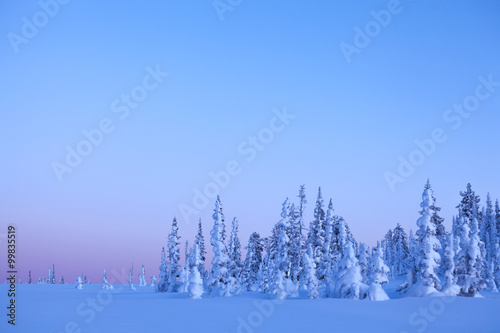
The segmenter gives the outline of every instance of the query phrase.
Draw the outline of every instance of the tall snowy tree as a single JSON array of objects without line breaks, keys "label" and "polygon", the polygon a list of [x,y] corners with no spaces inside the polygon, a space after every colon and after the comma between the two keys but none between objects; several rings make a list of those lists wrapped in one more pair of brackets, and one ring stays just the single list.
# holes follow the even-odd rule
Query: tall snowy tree
[{"label": "tall snowy tree", "polygon": [[417,280],[413,291],[416,296],[424,296],[440,290],[441,288],[440,282],[437,276],[436,271],[439,266],[440,258],[438,251],[441,246],[439,241],[436,236],[436,226],[432,221],[432,216],[433,212],[431,209],[432,203],[432,191],[430,187],[426,185],[422,195],[422,202],[420,205],[422,209],[420,212],[421,217],[416,221],[419,228],[417,232],[418,254],[416,258],[416,266]]},{"label": "tall snowy tree", "polygon": [[332,240],[334,225],[334,213],[332,199],[330,199],[326,215],[325,225],[325,241],[323,247],[323,259],[321,262],[321,271],[319,275],[320,279],[324,280],[326,288],[326,297],[333,296],[334,289],[335,287],[333,274],[334,270],[332,266],[333,262],[332,253],[333,252],[332,245]]},{"label": "tall snowy tree", "polygon": [[408,291],[409,287],[415,284],[417,280],[416,281],[417,273],[417,266],[418,246],[412,230],[410,230],[409,237],[409,254],[407,264],[408,269],[405,281],[403,284],[398,287],[397,291],[401,293],[405,293]]},{"label": "tall snowy tree", "polygon": [[362,278],[358,261],[355,255],[354,248],[352,242],[349,241],[345,242],[343,255],[338,267],[338,278],[336,286],[336,296],[340,298],[361,299],[365,297],[367,286],[362,283]]},{"label": "tall snowy tree", "polygon": [[229,268],[228,266],[230,284],[231,288],[231,293],[241,293],[240,279],[241,271],[243,265],[241,259],[241,245],[240,240],[238,234],[238,222],[235,216],[232,222],[232,230],[230,236],[228,253],[229,259]]},{"label": "tall snowy tree", "polygon": [[139,277],[139,286],[142,287],[147,285],[145,274],[145,270],[144,265],[142,265],[141,272],[138,277]]},{"label": "tall snowy tree", "polygon": [[408,243],[407,236],[404,230],[399,223],[398,223],[393,232],[392,243],[393,267],[395,276],[399,276],[407,272],[407,264],[409,253],[409,248]]},{"label": "tall snowy tree", "polygon": [[442,265],[444,273],[444,277],[446,281],[445,285],[442,289],[442,292],[454,296],[458,295],[460,291],[460,287],[456,283],[456,278],[454,274],[455,270],[455,253],[453,247],[454,239],[453,233],[447,234],[443,256]]},{"label": "tall snowy tree", "polygon": [[128,277],[129,289],[132,290],[136,290],[136,289],[133,284],[133,264],[129,271],[129,279]]},{"label": "tall snowy tree", "polygon": [[203,280],[200,273],[199,268],[202,261],[201,256],[200,246],[196,241],[190,256],[190,264],[186,266],[190,270],[189,279],[189,285],[188,289],[190,298],[195,299],[200,299],[204,293],[203,284]]},{"label": "tall snowy tree", "polygon": [[[314,211],[314,220],[310,223],[307,242],[312,245],[313,253],[313,261],[315,262],[316,268],[320,269],[320,262],[323,258],[323,248],[325,225],[324,226],[325,218],[325,214],[322,195],[320,186],[318,190],[318,194]],[[318,269],[317,274],[320,273]]]},{"label": "tall snowy tree", "polygon": [[275,263],[274,267],[275,271],[273,274],[273,291],[277,296],[278,299],[284,299],[291,290],[295,297],[296,292],[289,289],[292,288],[290,269],[291,269],[290,246],[291,242],[288,233],[290,226],[289,201],[288,203],[288,197],[282,205],[281,218],[277,225],[277,237],[278,235],[277,252],[275,258]]},{"label": "tall snowy tree", "polygon": [[311,299],[316,299],[320,297],[319,290],[319,282],[316,276],[315,263],[311,257],[313,254],[312,246],[310,243],[308,246],[308,251],[303,254],[303,271],[302,276],[304,281],[302,283],[307,287],[308,291],[308,297]]},{"label": "tall snowy tree", "polygon": [[[436,236],[441,245],[439,249],[444,248],[446,233],[445,228],[443,224],[444,220],[439,214],[441,208],[436,205],[436,199],[433,192],[429,179],[428,179],[426,184],[424,188],[430,190],[431,196],[431,202],[430,209],[432,213],[431,220],[435,227]],[[443,252],[437,251],[441,254]]]},{"label": "tall snowy tree", "polygon": [[168,259],[169,263],[168,278],[168,292],[177,292],[179,288],[178,277],[179,279],[181,271],[180,258],[180,240],[179,242],[180,237],[178,234],[178,227],[176,218],[174,217],[173,219],[171,232],[168,238]]},{"label": "tall snowy tree", "polygon": [[258,277],[259,273],[259,270],[263,260],[262,255],[263,251],[263,247],[262,240],[257,232],[251,234],[248,242],[246,258],[244,263],[244,267],[242,272],[241,281],[242,286],[248,291],[256,291],[259,285]]},{"label": "tall snowy tree", "polygon": [[200,256],[201,260],[198,268],[201,275],[204,276],[205,268],[205,262],[206,258],[205,256],[207,252],[206,253],[204,238],[202,227],[201,217],[198,224],[198,232],[195,238],[195,244],[198,244],[200,251]]},{"label": "tall snowy tree", "polygon": [[479,290],[485,287],[484,282],[481,276],[482,267],[481,248],[481,241],[479,236],[478,217],[478,210],[479,198],[471,188],[471,184],[467,184],[467,190],[459,193],[462,197],[461,203],[456,207],[459,209],[458,226],[460,234],[460,250],[457,255],[456,265],[457,283],[461,287],[460,295],[465,296],[475,296],[479,294]]},{"label": "tall snowy tree", "polygon": [[224,296],[231,296],[231,289],[229,285],[229,260],[228,251],[224,242],[225,238],[225,227],[222,206],[219,196],[217,196],[213,217],[214,223],[213,229],[211,231],[211,236],[210,240],[213,247],[214,257],[213,257],[209,280],[207,282],[211,295]]},{"label": "tall snowy tree", "polygon": [[302,253],[305,245],[304,242],[303,232],[304,226],[304,213],[307,202],[306,198],[305,189],[305,185],[301,185],[299,191],[298,199],[300,200],[297,210],[293,204],[290,212],[292,219],[292,230],[293,238],[292,236],[291,254],[292,262],[291,273],[291,277],[295,284],[299,287],[300,277],[300,273],[302,270]]},{"label": "tall snowy tree", "polygon": [[498,262],[497,255],[498,247],[497,230],[492,201],[488,192],[486,202],[486,207],[484,207],[480,227],[480,236],[481,240],[484,244],[485,252],[485,270],[484,274],[487,287],[489,290],[497,292],[497,283],[495,277],[495,271],[497,270]]},{"label": "tall snowy tree", "polygon": [[79,290],[83,289],[83,281],[81,276],[78,276],[76,282],[76,289],[81,289]]},{"label": "tall snowy tree", "polygon": [[386,234],[384,238],[383,245],[383,251],[382,251],[384,255],[383,259],[385,263],[388,267],[390,267],[391,272],[394,272],[394,266],[393,268],[394,263],[393,246],[393,233],[391,229],[389,229]]},{"label": "tall snowy tree", "polygon": [[162,247],[161,256],[161,264],[159,268],[160,271],[159,276],[159,281],[157,285],[156,291],[159,292],[167,292],[168,288],[168,264],[166,258],[166,254],[165,249],[166,248]]},{"label": "tall snowy tree", "polygon": [[369,253],[369,249],[367,245],[363,243],[361,243],[359,247],[359,259],[360,271],[363,279],[362,282],[368,284],[369,282],[369,276],[370,272],[371,260]]},{"label": "tall snowy tree", "polygon": [[388,283],[388,279],[387,275],[389,272],[389,267],[385,263],[383,259],[383,250],[379,243],[377,243],[377,247],[373,249],[373,257],[371,261],[370,270],[370,284],[367,293],[367,298],[370,300],[379,301],[388,300],[389,298],[387,294],[383,289],[383,285]]}]

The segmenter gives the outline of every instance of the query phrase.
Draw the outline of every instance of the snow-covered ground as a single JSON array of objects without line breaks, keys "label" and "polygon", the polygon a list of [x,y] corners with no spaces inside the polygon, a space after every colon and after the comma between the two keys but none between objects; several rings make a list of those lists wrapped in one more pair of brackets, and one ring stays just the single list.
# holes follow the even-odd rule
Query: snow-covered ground
[{"label": "snow-covered ground", "polygon": [[[132,332],[136,333],[159,332],[236,332],[240,333],[261,332],[442,332],[500,332],[500,293],[482,292],[484,298],[449,297],[445,298],[403,298],[394,291],[401,280],[392,280],[385,289],[392,300],[378,302],[365,300],[325,299],[309,300],[303,291],[300,298],[277,301],[270,295],[257,292],[243,294],[229,298],[220,297],[197,300],[188,299],[187,293],[156,294],[152,287],[136,287],[135,291],[129,290],[127,285],[116,285],[112,291],[101,289],[101,285],[84,285],[83,290],[77,290],[73,284],[61,285],[18,285],[17,311],[16,326],[8,325],[6,315],[2,315],[1,332],[51,333],[82,332]],[[7,297],[7,285],[1,284],[0,291],[3,301],[2,307],[6,313]]]}]

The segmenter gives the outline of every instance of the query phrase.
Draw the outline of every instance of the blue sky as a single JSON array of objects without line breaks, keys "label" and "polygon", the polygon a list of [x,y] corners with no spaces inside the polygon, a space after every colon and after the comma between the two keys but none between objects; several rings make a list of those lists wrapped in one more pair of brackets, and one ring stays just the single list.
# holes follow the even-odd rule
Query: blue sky
[{"label": "blue sky", "polygon": [[[203,220],[207,247],[214,199],[186,221],[179,207],[192,204],[195,189],[202,190],[211,180],[209,173],[224,170],[229,161],[238,161],[240,169],[220,191],[227,222],[238,216],[243,244],[253,230],[267,236],[279,217],[282,202],[287,196],[296,199],[299,185],[306,184],[309,204],[306,218],[311,219],[317,188],[322,185],[325,201],[332,196],[337,214],[344,216],[357,239],[372,245],[397,223],[415,229],[423,185],[429,176],[448,228],[461,191],[469,181],[483,199],[489,190],[493,198],[500,198],[498,166],[500,87],[493,86],[493,90],[455,130],[443,117],[448,109],[474,95],[482,78],[500,82],[500,5],[497,1],[465,2],[400,1],[397,12],[348,63],[340,47],[341,43],[355,44],[356,26],[364,31],[374,19],[371,13],[389,9],[390,1],[369,1],[353,5],[340,2],[272,3],[265,1],[243,1],[220,18],[211,1],[177,2],[70,2],[58,5],[58,12],[40,25],[36,33],[17,46],[11,41],[13,34],[23,38],[23,24],[43,19],[42,6],[37,1],[5,2],[0,5],[1,101],[2,196],[0,207],[3,229],[10,223],[18,225],[23,278],[30,267],[38,277],[53,263],[71,280],[85,269],[96,280],[101,270],[145,264],[149,274],[157,273],[161,246],[165,245],[172,217],[177,216],[183,241],[193,239],[198,217]],[[104,118],[114,127],[81,163],[59,181],[51,164],[65,162],[67,145],[75,149],[85,137],[81,131],[96,129]],[[388,172],[397,173],[400,155],[406,158],[418,148],[414,141],[428,139],[435,128],[441,128],[447,137],[411,174],[391,189],[384,176]],[[122,120],[113,110],[111,103],[141,86],[150,68],[170,73]],[[295,117],[263,147],[250,163],[237,147],[250,144],[248,137],[264,133],[277,112],[285,109]]]}]

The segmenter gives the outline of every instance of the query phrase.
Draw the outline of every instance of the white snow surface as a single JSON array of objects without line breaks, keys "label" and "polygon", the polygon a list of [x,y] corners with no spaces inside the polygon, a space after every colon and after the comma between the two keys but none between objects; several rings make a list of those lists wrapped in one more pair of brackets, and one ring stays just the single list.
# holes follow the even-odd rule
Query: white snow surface
[{"label": "white snow surface", "polygon": [[[500,293],[480,292],[485,298],[449,297],[403,297],[395,291],[404,279],[395,279],[383,287],[391,299],[383,302],[374,302],[366,300],[336,299],[332,298],[308,299],[307,291],[301,290],[299,298],[288,298],[281,301],[275,300],[273,295],[256,292],[247,292],[231,297],[205,297],[197,300],[189,299],[188,293],[155,293],[151,286],[129,291],[128,285],[115,285],[113,290],[102,289],[100,284],[87,285],[80,291],[72,284],[17,285],[16,314],[16,326],[8,325],[5,307],[0,325],[0,332],[38,332],[42,333],[93,332],[145,333],[152,332],[228,332],[247,333],[270,332],[330,332],[333,328],[337,332],[500,332],[500,317],[498,311],[500,304]],[[0,292],[4,306],[8,301],[7,296],[8,285],[0,284]],[[95,299],[94,309],[88,302]]]}]

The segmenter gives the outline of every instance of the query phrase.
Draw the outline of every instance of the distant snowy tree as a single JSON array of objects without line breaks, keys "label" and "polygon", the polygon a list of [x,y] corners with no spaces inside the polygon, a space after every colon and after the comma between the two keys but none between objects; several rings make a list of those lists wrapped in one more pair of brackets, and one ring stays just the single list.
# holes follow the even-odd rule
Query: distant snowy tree
[{"label": "distant snowy tree", "polygon": [[161,264],[159,268],[160,271],[159,276],[159,281],[157,285],[156,291],[159,292],[167,292],[168,288],[168,264],[166,258],[165,248],[163,247],[162,246],[161,257]]},{"label": "distant snowy tree", "polygon": [[241,292],[240,279],[241,272],[243,265],[241,258],[241,243],[238,234],[238,222],[235,216],[232,222],[232,230],[230,236],[228,253],[229,259],[229,265],[228,269],[231,288],[231,293],[236,294]]},{"label": "distant snowy tree", "polygon": [[142,265],[141,272],[138,277],[139,277],[139,286],[142,287],[147,285],[145,274],[145,270],[144,265]]},{"label": "distant snowy tree", "polygon": [[314,220],[310,223],[307,242],[312,246],[313,251],[312,255],[317,269],[318,276],[320,272],[320,263],[323,258],[323,250],[325,222],[325,214],[322,195],[320,186],[318,190],[318,194],[314,211]]},{"label": "distant snowy tree", "polygon": [[61,284],[65,284],[64,277],[63,278],[62,274],[59,282]]},{"label": "distant snowy tree", "polygon": [[297,210],[293,204],[290,211],[291,217],[292,231],[291,258],[291,278],[298,288],[299,287],[300,279],[300,273],[302,270],[302,253],[305,245],[303,233],[304,225],[304,213],[307,203],[305,191],[305,185],[301,185],[299,191],[298,197],[300,201]]},{"label": "distant snowy tree", "polygon": [[[272,289],[273,287],[273,293],[276,294],[278,299],[284,299],[287,295],[291,286],[290,271],[291,267],[290,248],[291,243],[287,232],[290,227],[290,219],[288,197],[282,205],[281,219],[276,226],[278,240],[274,267]],[[291,290],[294,295],[296,291]]]},{"label": "distant snowy tree", "polygon": [[388,300],[389,298],[387,294],[383,289],[383,285],[388,283],[387,275],[389,272],[389,267],[384,263],[383,258],[383,250],[379,242],[376,248],[373,249],[373,257],[371,261],[370,272],[370,282],[369,287],[367,293],[367,298],[370,300],[379,301]]},{"label": "distant snowy tree", "polygon": [[407,272],[407,264],[409,253],[409,248],[408,243],[407,236],[404,230],[398,222],[396,227],[393,232],[392,243],[392,247],[393,263],[394,275],[399,276]]},{"label": "distant snowy tree", "polygon": [[231,296],[231,290],[229,285],[229,274],[228,270],[229,264],[229,258],[227,249],[224,242],[225,238],[225,230],[224,217],[222,209],[222,204],[218,195],[215,205],[213,217],[214,221],[214,225],[211,231],[211,244],[213,247],[214,254],[209,280],[207,284],[212,295],[223,296]]},{"label": "distant snowy tree", "polygon": [[29,275],[28,284],[32,284],[31,270],[29,270]]},{"label": "distant snowy tree", "polygon": [[133,284],[133,266],[132,266],[129,271],[129,280],[128,278],[129,285],[129,289],[132,290],[136,290],[136,289]]},{"label": "distant snowy tree", "polygon": [[76,289],[83,289],[83,281],[81,277],[82,276],[78,276],[76,282]]},{"label": "distant snowy tree", "polygon": [[334,224],[335,220],[332,199],[330,199],[326,215],[325,224],[325,240],[323,246],[323,259],[320,267],[321,273],[319,274],[320,278],[324,280],[326,289],[325,291],[326,297],[334,296],[333,295],[335,287],[334,276],[334,268],[331,266],[334,264],[333,260],[332,251],[333,253],[332,244],[332,238],[334,231]]},{"label": "distant snowy tree", "polygon": [[180,240],[179,242],[180,237],[178,234],[178,227],[176,218],[174,217],[173,219],[171,232],[168,237],[168,259],[169,263],[168,278],[168,292],[177,292],[179,288],[178,278],[180,277],[181,266],[179,262],[180,262]]},{"label": "distant snowy tree", "polygon": [[183,292],[188,292],[189,281],[190,269],[189,267],[190,263],[189,244],[189,243],[186,239],[185,246],[185,263],[184,267],[182,267],[179,280],[180,286],[178,291],[182,293]]},{"label": "distant snowy tree", "polygon": [[157,278],[155,274],[153,274],[150,279],[151,281],[151,287],[152,287],[156,288],[157,286]]},{"label": "distant snowy tree", "polygon": [[487,288],[492,291],[497,292],[497,283],[495,277],[495,271],[497,270],[498,262],[497,254],[498,248],[498,240],[496,224],[493,206],[489,193],[487,195],[486,206],[483,211],[480,227],[480,237],[482,242],[484,243],[485,255],[484,275]]},{"label": "distant snowy tree", "polygon": [[479,236],[478,217],[478,208],[479,198],[471,188],[471,184],[467,184],[467,190],[459,193],[462,197],[461,203],[457,207],[459,210],[458,227],[460,232],[460,250],[457,255],[456,271],[458,280],[457,283],[461,288],[460,293],[461,296],[477,296],[479,293],[479,289],[486,287],[481,276],[482,269],[481,246],[482,243]]},{"label": "distant snowy tree", "polygon": [[363,243],[362,242],[359,246],[359,258],[360,272],[362,276],[362,282],[368,284],[369,282],[369,276],[370,272],[371,260],[369,253],[369,249],[367,245]]},{"label": "distant snowy tree", "polygon": [[393,233],[391,229],[389,229],[386,234],[384,238],[383,247],[383,252],[384,256],[383,259],[386,265],[391,268],[391,273],[394,272],[394,267],[393,240]]},{"label": "distant snowy tree", "polygon": [[441,246],[439,241],[436,236],[436,226],[432,221],[432,216],[433,212],[431,208],[433,198],[431,188],[426,183],[422,196],[422,202],[420,205],[422,209],[420,212],[421,217],[417,221],[418,230],[417,235],[418,251],[416,259],[416,282],[414,292],[416,296],[424,296],[440,290],[441,288],[440,282],[437,276],[436,271],[439,266],[440,258],[438,251]]},{"label": "distant snowy tree", "polygon": [[204,276],[205,268],[205,264],[206,256],[205,258],[206,253],[204,237],[202,229],[202,223],[200,218],[198,225],[198,232],[195,238],[195,244],[199,244],[198,245],[200,249],[200,256],[201,260],[198,268],[200,273],[202,277]]},{"label": "distant snowy tree", "polygon": [[260,267],[263,261],[262,255],[263,249],[262,239],[258,233],[254,232],[250,236],[248,243],[246,257],[242,273],[241,279],[241,283],[244,288],[248,291],[256,291],[258,287],[259,283],[258,279]]},{"label": "distant snowy tree", "polygon": [[108,283],[106,276],[106,271],[104,268],[102,279],[102,289],[113,289],[113,286],[112,285]]},{"label": "distant snowy tree", "polygon": [[442,292],[454,296],[458,295],[460,291],[460,287],[456,283],[457,280],[454,274],[455,270],[455,253],[453,247],[454,239],[453,233],[449,233],[446,238],[445,247],[443,253],[443,260],[442,266],[444,271],[445,285],[442,289]]},{"label": "distant snowy tree", "polygon": [[319,282],[316,276],[315,264],[312,258],[313,252],[312,246],[310,243],[308,246],[308,251],[303,254],[303,272],[302,276],[304,281],[302,283],[307,287],[308,293],[308,297],[311,299],[316,299],[320,297],[319,290]]},{"label": "distant snowy tree", "polygon": [[198,242],[195,242],[193,249],[190,256],[190,264],[188,268],[190,270],[189,279],[189,285],[188,289],[190,298],[195,299],[200,299],[204,293],[203,280],[201,274],[199,270],[200,264],[202,262],[201,255],[200,246]]}]

